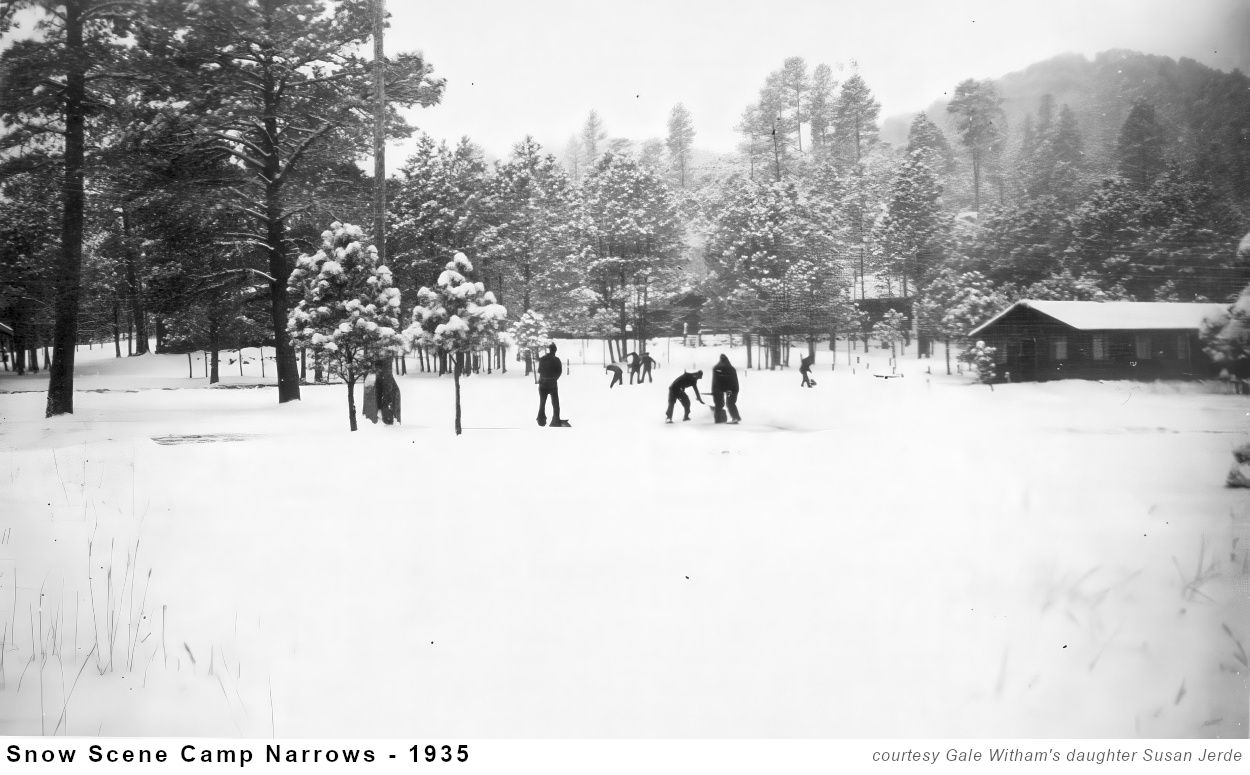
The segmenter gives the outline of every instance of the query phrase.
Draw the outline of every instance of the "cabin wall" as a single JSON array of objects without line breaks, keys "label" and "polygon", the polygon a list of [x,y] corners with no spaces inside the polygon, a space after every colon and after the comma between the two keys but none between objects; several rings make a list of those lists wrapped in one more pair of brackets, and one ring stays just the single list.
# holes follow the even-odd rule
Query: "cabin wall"
[{"label": "cabin wall", "polygon": [[1217,369],[1202,350],[1197,331],[1169,330],[1126,331],[1120,330],[1079,331],[1029,309],[1020,309],[979,333],[977,338],[998,349],[997,358],[999,376],[1010,381],[1026,381],[1073,378],[1122,379],[1177,379],[1214,377]]}]

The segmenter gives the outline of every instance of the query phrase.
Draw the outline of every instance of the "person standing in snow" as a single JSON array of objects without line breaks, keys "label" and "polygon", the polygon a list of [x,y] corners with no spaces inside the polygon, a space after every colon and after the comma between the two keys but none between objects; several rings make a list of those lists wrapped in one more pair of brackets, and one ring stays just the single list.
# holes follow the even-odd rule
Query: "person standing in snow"
[{"label": "person standing in snow", "polygon": [[814,387],[816,383],[810,379],[810,372],[814,363],[814,354],[810,354],[801,358],[800,365],[800,372],[802,376],[802,381],[801,386],[806,387]]},{"label": "person standing in snow", "polygon": [[609,364],[605,366],[605,372],[609,372],[613,375],[609,385],[610,389],[617,384],[623,384],[622,373],[623,373],[621,367],[615,364]]},{"label": "person standing in snow", "polygon": [[[626,356],[629,374],[629,384],[633,385],[636,377],[639,377],[639,371],[641,366],[641,360],[636,352],[629,352]],[[641,379],[639,378],[639,384],[641,384]]]},{"label": "person standing in snow", "polygon": [[712,372],[711,390],[714,402],[714,419],[716,423],[723,423],[727,422],[726,413],[727,407],[729,421],[737,425],[741,420],[736,401],[739,390],[739,384],[736,370],[731,364],[727,356],[722,354]]},{"label": "person standing in snow", "polygon": [[685,392],[686,388],[693,388],[696,398],[701,404],[705,404],[700,394],[697,383],[703,376],[702,370],[691,373],[684,373],[671,384],[668,393],[668,399],[666,415],[666,422],[671,424],[674,407],[678,401],[682,404],[684,411],[683,421],[689,421],[691,404]]},{"label": "person standing in snow", "polygon": [[639,385],[645,380],[649,382],[653,382],[651,375],[652,368],[658,363],[644,350],[640,362],[642,372],[639,378]]},{"label": "person standing in snow", "polygon": [[389,425],[401,421],[401,395],[399,386],[393,375],[392,365],[388,360],[377,368],[376,389],[376,398],[379,412],[383,423]]},{"label": "person standing in snow", "polygon": [[555,344],[550,344],[546,354],[539,358],[537,370],[539,379],[539,393],[540,403],[537,421],[539,426],[547,426],[546,406],[548,395],[551,399],[552,409],[551,427],[569,427],[569,423],[561,418],[558,390],[558,381],[562,373],[562,363],[556,355],[557,348]]}]

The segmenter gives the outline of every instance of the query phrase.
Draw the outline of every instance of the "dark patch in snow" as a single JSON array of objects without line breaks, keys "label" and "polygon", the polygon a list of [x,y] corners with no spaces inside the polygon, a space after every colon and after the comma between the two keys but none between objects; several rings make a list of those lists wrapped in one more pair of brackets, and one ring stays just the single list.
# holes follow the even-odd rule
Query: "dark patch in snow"
[{"label": "dark patch in snow", "polygon": [[256,434],[221,433],[216,434],[197,434],[171,435],[152,437],[153,441],[161,445],[199,444],[208,443],[244,441],[252,438],[256,438]]}]

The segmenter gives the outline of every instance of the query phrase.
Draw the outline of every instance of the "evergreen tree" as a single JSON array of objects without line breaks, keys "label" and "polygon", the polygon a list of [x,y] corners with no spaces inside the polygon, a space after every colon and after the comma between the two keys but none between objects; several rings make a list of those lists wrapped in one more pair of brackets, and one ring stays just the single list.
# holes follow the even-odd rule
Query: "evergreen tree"
[{"label": "evergreen tree", "polygon": [[481,149],[465,138],[452,148],[423,134],[418,140],[415,149],[403,166],[390,205],[389,237],[391,241],[389,252],[396,267],[401,289],[409,291],[431,283],[442,270],[444,256],[476,247],[483,232],[487,227],[486,214],[487,169]]},{"label": "evergreen tree", "polygon": [[447,263],[434,288],[422,287],[417,293],[417,303],[412,312],[412,323],[404,332],[414,347],[431,347],[452,358],[455,393],[455,434],[462,434],[460,376],[467,371],[466,357],[472,352],[497,346],[508,311],[495,300],[493,293],[486,291],[483,283],[469,279],[474,267],[463,253],[456,253],[452,261]]},{"label": "evergreen tree", "polygon": [[674,277],[682,252],[682,232],[675,201],[669,188],[655,172],[624,156],[606,154],[595,166],[582,186],[583,204],[592,249],[588,269],[590,287],[599,295],[599,307],[612,309],[616,314],[622,345],[626,344],[631,328],[636,339],[644,345],[649,332],[649,312],[654,292],[664,289]]},{"label": "evergreen tree", "polygon": [[292,342],[322,355],[347,386],[350,430],[357,431],[354,384],[384,363],[388,369],[391,358],[403,352],[403,338],[399,332],[400,292],[394,286],[389,268],[379,264],[376,248],[365,243],[365,235],[359,227],[335,222],[322,236],[322,247],[316,254],[301,255],[289,279],[289,292],[301,299],[289,316],[287,330]]},{"label": "evergreen tree", "polygon": [[780,82],[784,91],[788,122],[794,126],[794,138],[798,153],[803,154],[802,135],[802,125],[809,120],[810,83],[805,60],[801,57],[787,57],[780,73]]},{"label": "evergreen tree", "polygon": [[[195,3],[161,0],[153,4],[159,19],[139,37],[141,46],[166,66],[166,87],[189,100],[187,111],[198,117],[195,135],[200,145],[229,153],[250,178],[247,186],[236,188],[236,204],[253,219],[253,228],[240,238],[266,252],[270,282],[271,320],[275,332],[280,403],[300,398],[294,353],[284,333],[290,304],[285,280],[290,274],[289,218],[312,203],[299,201],[293,182],[308,168],[319,170],[368,153],[372,147],[373,66],[361,53],[373,30],[370,0],[203,0]],[[387,62],[388,126],[393,136],[407,131],[398,108],[434,104],[440,100],[443,85],[419,54],[403,54]]]},{"label": "evergreen tree", "polygon": [[544,316],[540,313],[531,310],[524,312],[508,332],[516,346],[518,350],[518,358],[523,360],[525,364],[525,375],[531,374],[536,361],[541,354],[542,348],[551,343],[550,329]]},{"label": "evergreen tree", "polygon": [[37,20],[33,37],[15,42],[0,54],[0,111],[6,131],[0,138],[0,156],[18,149],[27,153],[32,146],[55,154],[61,172],[59,246],[54,274],[52,300],[55,318],[46,406],[46,417],[74,412],[74,360],[79,328],[86,196],[84,185],[89,145],[99,140],[100,118],[107,118],[110,101],[99,97],[100,91],[127,74],[129,53],[125,38],[139,27],[135,22],[140,13],[139,5],[108,0],[13,0],[0,11],[0,32],[10,32],[13,14],[29,8]]},{"label": "evergreen tree", "polygon": [[962,272],[946,267],[938,273],[926,287],[914,313],[917,317],[917,325],[920,335],[941,339],[945,344],[947,373],[950,374],[950,345],[953,340],[965,346],[971,343],[970,332],[1006,307],[1008,299],[995,284],[978,272]]},{"label": "evergreen tree", "polygon": [[981,211],[981,184],[987,166],[992,163],[1004,137],[1006,120],[1001,107],[1001,101],[992,82],[968,79],[960,83],[946,109],[954,116],[961,140],[971,155],[974,193],[974,210]]},{"label": "evergreen tree", "polygon": [[860,163],[865,153],[879,140],[877,123],[881,107],[858,72],[854,72],[842,85],[833,112],[833,122],[836,148],[839,156],[845,163]]},{"label": "evergreen tree", "polygon": [[1121,129],[1116,148],[1118,167],[1121,176],[1132,183],[1140,190],[1146,190],[1164,168],[1164,135],[1162,127],[1157,120],[1154,105],[1140,100],[1134,105]]},{"label": "evergreen tree", "polygon": [[666,144],[673,169],[677,177],[679,188],[686,188],[687,174],[695,133],[691,116],[683,104],[679,103],[672,109],[668,122],[668,132]]},{"label": "evergreen tree", "polygon": [[[813,292],[825,299],[830,310],[843,292],[844,281],[834,259],[844,251],[841,218],[822,200],[804,193],[795,184],[786,182],[767,184],[735,180],[719,204],[705,250],[705,261],[709,270],[708,287],[727,323],[749,326],[743,333],[768,336],[775,366],[780,362],[781,337],[788,332],[807,331],[801,324],[817,313],[810,296]],[[830,328],[828,317],[819,323],[822,330]]]},{"label": "evergreen tree", "polygon": [[573,184],[579,184],[583,175],[584,166],[583,162],[584,150],[577,135],[571,135],[566,143],[562,158],[566,170]]},{"label": "evergreen tree", "polygon": [[602,121],[596,111],[591,110],[588,115],[578,138],[581,151],[581,165],[583,171],[589,171],[595,164],[601,155],[606,149],[607,134]]},{"label": "evergreen tree", "polygon": [[638,157],[639,163],[654,170],[661,171],[665,170],[665,142],[655,138],[650,138],[642,142]]},{"label": "evergreen tree", "polygon": [[953,152],[946,138],[941,131],[927,116],[926,112],[921,112],[913,120],[910,126],[906,151],[908,155],[919,153],[922,159],[934,173],[943,176],[952,169],[954,160]]},{"label": "evergreen tree", "polygon": [[486,182],[483,206],[485,225],[476,239],[482,259],[494,269],[493,282],[501,299],[518,298],[521,313],[535,309],[551,312],[568,303],[571,291],[584,284],[584,224],[579,213],[575,193],[567,176],[553,156],[542,154],[542,147],[529,136],[514,147],[512,158],[496,167],[495,174]]},{"label": "evergreen tree", "polygon": [[773,149],[771,127],[766,127],[758,104],[751,104],[743,112],[735,129],[744,137],[738,148],[746,159],[749,179],[755,180],[773,166],[772,157]]},{"label": "evergreen tree", "polygon": [[830,140],[830,130],[834,123],[834,94],[837,84],[830,66],[822,63],[816,66],[813,72],[808,108],[812,150],[820,150],[826,147]]},{"label": "evergreen tree", "polygon": [[905,158],[894,177],[885,206],[885,213],[877,224],[878,238],[888,257],[891,270],[900,278],[904,298],[921,286],[940,261],[944,222],[940,208],[940,185],[921,152],[913,152]]},{"label": "evergreen tree", "polygon": [[877,338],[882,347],[889,346],[891,353],[891,358],[897,357],[897,346],[905,341],[907,324],[904,314],[894,309],[889,309],[877,323],[873,326],[871,335]]}]

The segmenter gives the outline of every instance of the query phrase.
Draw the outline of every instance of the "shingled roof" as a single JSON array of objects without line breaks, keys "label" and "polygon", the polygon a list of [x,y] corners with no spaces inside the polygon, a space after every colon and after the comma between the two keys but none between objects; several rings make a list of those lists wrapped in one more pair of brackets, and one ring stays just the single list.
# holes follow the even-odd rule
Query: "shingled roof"
[{"label": "shingled roof", "polygon": [[1030,308],[1078,330],[1198,330],[1205,318],[1216,316],[1228,306],[1216,303],[1144,302],[1112,301],[1105,302],[1083,301],[1020,300],[972,331],[970,335],[975,335],[1019,307]]}]

